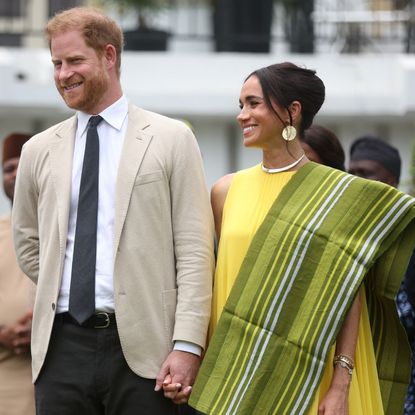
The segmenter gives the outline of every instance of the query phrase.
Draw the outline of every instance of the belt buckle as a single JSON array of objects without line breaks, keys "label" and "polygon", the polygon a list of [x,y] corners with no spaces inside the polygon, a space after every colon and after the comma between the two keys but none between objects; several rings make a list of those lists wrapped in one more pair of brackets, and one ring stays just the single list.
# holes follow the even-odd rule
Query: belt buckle
[{"label": "belt buckle", "polygon": [[111,322],[109,314],[106,312],[97,312],[96,315],[98,317],[104,316],[105,320],[103,323],[104,324],[95,324],[94,327],[96,329],[102,329],[107,328],[109,327]]}]

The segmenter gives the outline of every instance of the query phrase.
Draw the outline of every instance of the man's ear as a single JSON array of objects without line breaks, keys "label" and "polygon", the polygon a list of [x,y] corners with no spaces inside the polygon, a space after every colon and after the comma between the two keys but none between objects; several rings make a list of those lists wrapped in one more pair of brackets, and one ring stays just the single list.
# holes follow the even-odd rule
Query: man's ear
[{"label": "man's ear", "polygon": [[106,64],[108,69],[110,69],[116,65],[117,61],[117,53],[115,47],[111,44],[107,44],[104,48],[104,56]]}]

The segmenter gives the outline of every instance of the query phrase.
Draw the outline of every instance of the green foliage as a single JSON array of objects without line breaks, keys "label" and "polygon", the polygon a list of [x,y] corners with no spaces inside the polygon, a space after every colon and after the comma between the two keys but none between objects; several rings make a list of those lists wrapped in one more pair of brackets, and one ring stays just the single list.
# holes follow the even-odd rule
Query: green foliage
[{"label": "green foliage", "polygon": [[122,14],[128,13],[130,9],[135,9],[138,13],[137,28],[149,28],[151,25],[151,18],[155,11],[167,7],[169,4],[169,0],[100,0],[104,4],[116,6],[119,11]]}]

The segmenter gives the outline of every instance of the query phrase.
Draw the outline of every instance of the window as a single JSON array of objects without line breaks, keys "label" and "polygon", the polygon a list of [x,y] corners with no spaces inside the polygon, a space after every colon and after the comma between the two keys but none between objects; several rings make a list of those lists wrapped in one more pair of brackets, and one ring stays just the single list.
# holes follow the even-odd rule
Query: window
[{"label": "window", "polygon": [[0,17],[17,17],[21,16],[22,12],[21,1],[19,0],[13,0],[15,1],[7,0],[0,0]]},{"label": "window", "polygon": [[[73,7],[78,6],[81,4],[81,0],[49,0],[49,16],[52,16],[58,12]],[[10,1],[8,0],[0,0],[1,1]]]}]

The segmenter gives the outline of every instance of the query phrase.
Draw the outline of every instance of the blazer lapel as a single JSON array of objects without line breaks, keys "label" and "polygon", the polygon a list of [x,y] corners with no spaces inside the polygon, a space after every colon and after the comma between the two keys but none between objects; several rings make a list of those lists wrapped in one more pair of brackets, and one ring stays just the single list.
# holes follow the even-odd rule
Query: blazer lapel
[{"label": "blazer lapel", "polygon": [[55,189],[58,214],[58,224],[59,232],[60,254],[64,253],[66,248],[66,243],[70,203],[71,182],[72,170],[72,165],[75,137],[75,130],[77,122],[76,115],[62,124],[60,128],[56,131],[51,143],[49,151],[50,157],[50,164],[52,181]]},{"label": "blazer lapel", "polygon": [[137,174],[148,146],[151,141],[152,136],[143,131],[150,125],[145,119],[144,112],[131,105],[129,105],[128,126],[120,160],[117,177],[116,188],[115,225],[114,226],[114,259],[118,248],[121,232],[123,228],[129,205],[132,192]]}]

